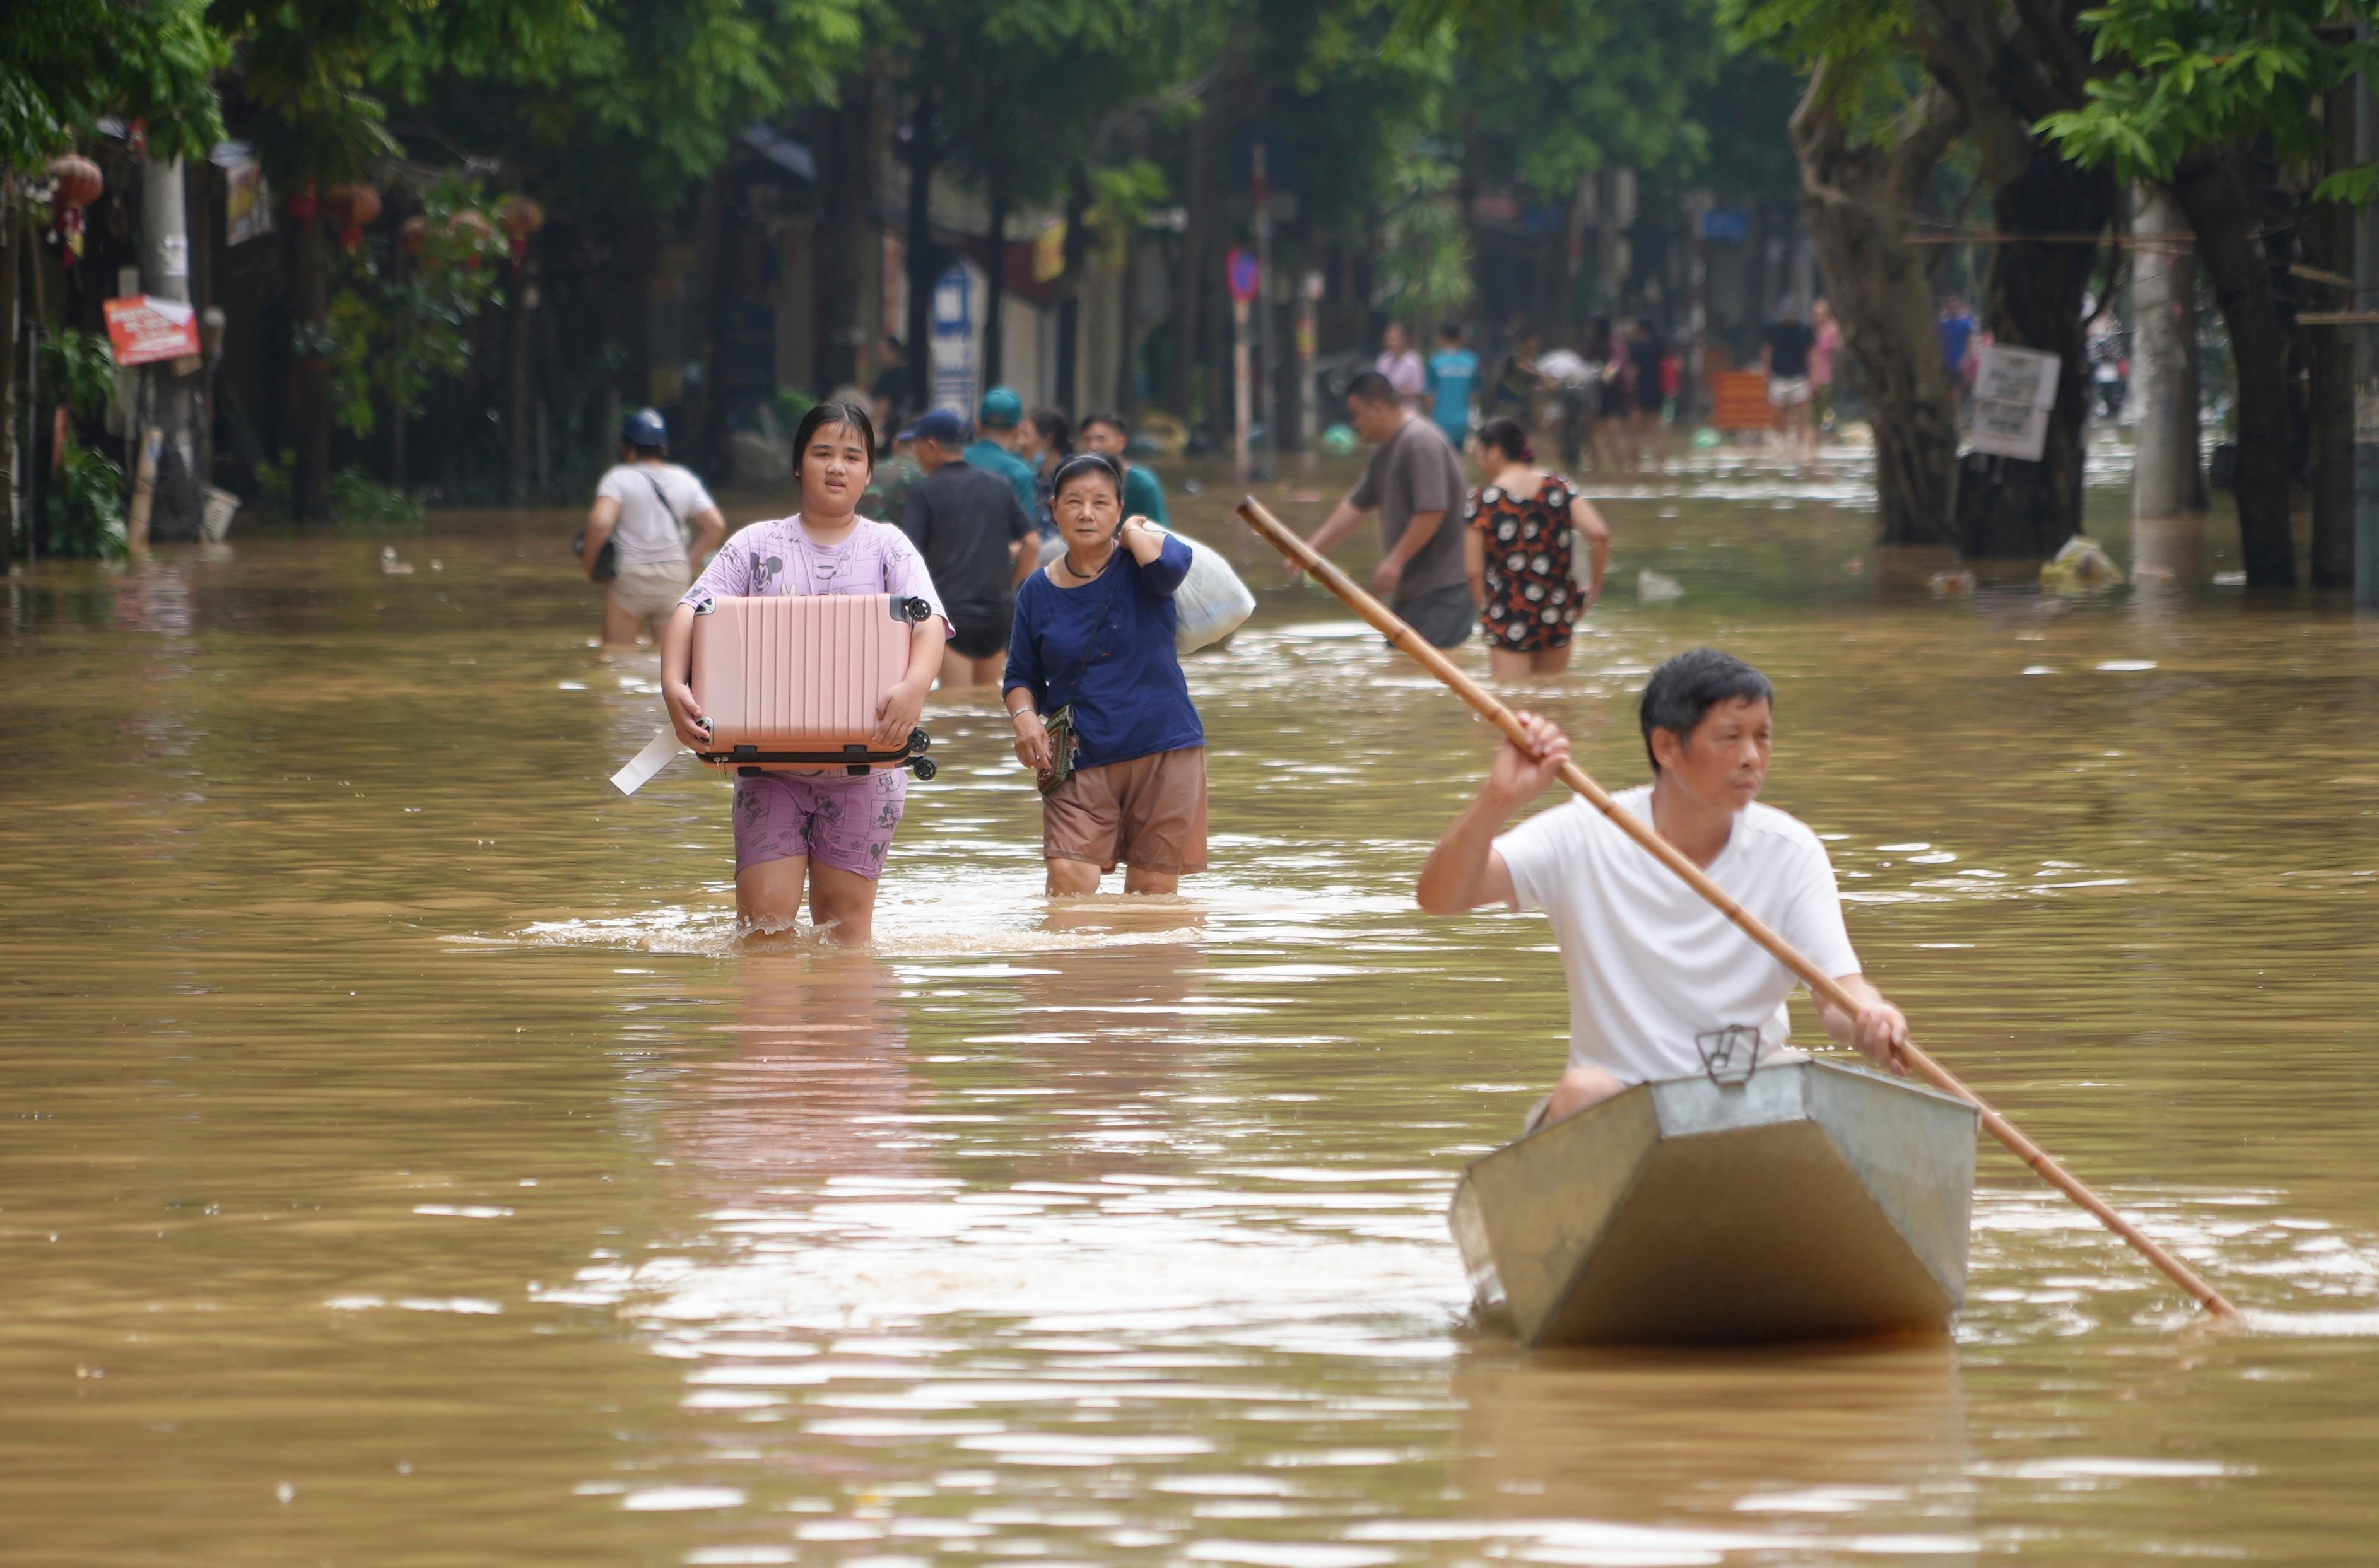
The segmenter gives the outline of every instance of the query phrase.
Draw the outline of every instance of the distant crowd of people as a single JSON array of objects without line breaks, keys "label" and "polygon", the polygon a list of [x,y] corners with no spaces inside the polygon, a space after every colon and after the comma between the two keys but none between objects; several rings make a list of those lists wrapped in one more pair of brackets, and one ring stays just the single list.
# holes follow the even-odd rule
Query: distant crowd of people
[{"label": "distant crowd of people", "polygon": [[1608,317],[1596,319],[1582,347],[1545,349],[1541,333],[1525,325],[1515,326],[1491,370],[1467,343],[1464,326],[1448,322],[1437,330],[1438,348],[1424,361],[1402,323],[1388,324],[1373,371],[1386,380],[1405,407],[1430,419],[1458,451],[1485,419],[1501,416],[1558,432],[1564,464],[1607,473],[1633,473],[1665,461],[1665,420],[1682,387],[1684,356],[1648,317],[1617,330]]}]

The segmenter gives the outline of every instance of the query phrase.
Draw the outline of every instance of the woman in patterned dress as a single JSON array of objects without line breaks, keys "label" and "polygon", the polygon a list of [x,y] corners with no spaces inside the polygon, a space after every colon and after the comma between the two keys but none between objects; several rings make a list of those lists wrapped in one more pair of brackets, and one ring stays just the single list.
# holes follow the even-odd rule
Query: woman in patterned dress
[{"label": "woman in patterned dress", "polygon": [[[1474,597],[1481,606],[1493,677],[1504,681],[1558,673],[1568,665],[1573,626],[1599,597],[1610,556],[1610,530],[1596,510],[1564,477],[1535,468],[1526,432],[1516,419],[1499,417],[1483,424],[1477,437],[1485,485],[1470,493],[1466,509],[1466,562]],[[1588,574],[1580,577],[1576,548],[1582,537],[1590,559]]]}]

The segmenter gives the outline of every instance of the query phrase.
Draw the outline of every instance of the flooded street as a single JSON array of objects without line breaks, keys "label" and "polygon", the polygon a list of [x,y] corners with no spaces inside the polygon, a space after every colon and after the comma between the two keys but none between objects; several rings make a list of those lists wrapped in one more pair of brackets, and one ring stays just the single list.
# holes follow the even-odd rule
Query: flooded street
[{"label": "flooded street", "polygon": [[[0,1515],[12,1563],[1214,1563],[1309,1568],[1509,1561],[1610,1568],[1926,1561],[2338,1562],[2379,1538],[2379,622],[2202,585],[2236,566],[2235,529],[2152,542],[2172,576],[2083,601],[2010,586],[1944,597],[1871,546],[1865,478],[1846,464],[1803,477],[1712,461],[1685,479],[1588,488],[1616,535],[1610,586],[1568,676],[1519,694],[1571,729],[1586,768],[1614,788],[1646,776],[1632,699],[1662,657],[1716,641],[1776,678],[1780,739],[1768,797],[1829,838],[1861,957],[1934,1054],[2248,1310],[2252,1332],[2215,1335],[2146,1264],[1986,1143],[1967,1309],[1950,1343],[1779,1353],[1531,1355],[1472,1321],[1443,1211],[1461,1165],[1507,1140],[1564,1058],[1564,980],[1540,918],[1425,919],[1410,894],[1424,850],[1475,786],[1492,732],[1231,521],[1216,471],[1175,522],[1231,551],[1264,600],[1251,626],[1189,668],[1212,744],[1214,865],[1179,900],[1043,900],[1038,803],[992,695],[927,708],[941,777],[912,790],[868,954],[828,951],[803,934],[735,944],[727,786],[682,760],[629,801],[605,781],[660,723],[654,659],[591,649],[598,609],[565,555],[576,513],[441,513],[419,530],[248,536],[129,572],[49,563],[9,582],[0,643],[7,1007],[0,1061]],[[1309,531],[1351,472],[1330,465],[1264,495]],[[2128,562],[2119,492],[2097,491],[2100,531]],[[1639,601],[1645,570],[1684,594]]]}]

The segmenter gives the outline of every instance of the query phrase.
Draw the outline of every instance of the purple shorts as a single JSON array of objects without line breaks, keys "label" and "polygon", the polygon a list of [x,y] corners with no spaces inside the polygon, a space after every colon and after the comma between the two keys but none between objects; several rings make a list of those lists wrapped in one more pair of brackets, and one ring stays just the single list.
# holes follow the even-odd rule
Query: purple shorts
[{"label": "purple shorts", "polygon": [[772,773],[736,779],[733,816],[737,871],[783,858],[805,856],[820,863],[872,879],[879,877],[895,831],[903,814],[909,774],[894,767],[861,777]]}]

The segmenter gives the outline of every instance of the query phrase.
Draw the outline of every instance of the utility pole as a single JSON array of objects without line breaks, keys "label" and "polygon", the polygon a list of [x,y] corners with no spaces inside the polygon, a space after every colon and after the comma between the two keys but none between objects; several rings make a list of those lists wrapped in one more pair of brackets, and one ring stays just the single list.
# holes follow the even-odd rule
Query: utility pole
[{"label": "utility pole", "polygon": [[2198,388],[2191,368],[2196,325],[2194,307],[2194,255],[2179,205],[2164,187],[2142,181],[2131,192],[2132,232],[2139,243],[2132,255],[2131,314],[2133,331],[2131,399],[2135,411],[2131,518],[2168,519],[2204,510],[2199,463]]},{"label": "utility pole", "polygon": [[[141,452],[154,452],[161,471],[152,510],[145,519],[150,534],[172,538],[197,537],[198,455],[194,417],[196,372],[202,361],[194,356],[150,366],[141,372],[148,384],[149,428],[136,435]],[[186,304],[190,302],[190,248],[182,159],[147,159],[142,168],[140,270],[143,290],[152,296]],[[162,483],[168,452],[179,457],[179,482]]]}]

